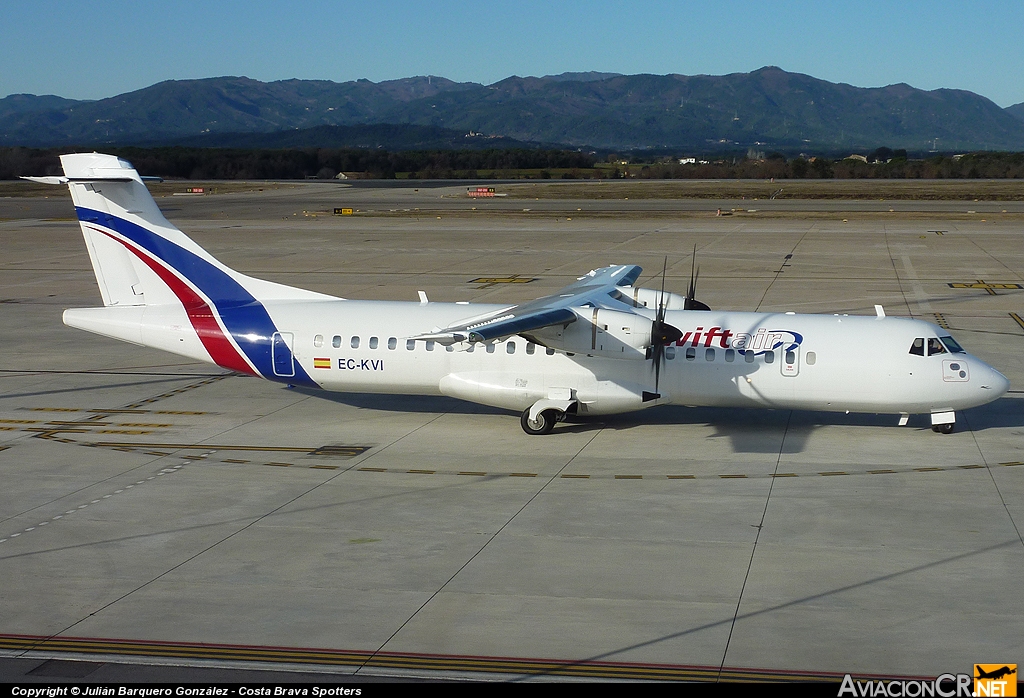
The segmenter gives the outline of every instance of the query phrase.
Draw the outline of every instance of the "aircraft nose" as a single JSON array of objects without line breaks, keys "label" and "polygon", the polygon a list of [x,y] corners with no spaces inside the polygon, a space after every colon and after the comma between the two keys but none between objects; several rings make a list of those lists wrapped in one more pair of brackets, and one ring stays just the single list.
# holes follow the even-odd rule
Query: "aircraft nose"
[{"label": "aircraft nose", "polygon": [[1004,375],[997,370],[986,364],[982,364],[985,366],[985,373],[981,382],[981,386],[985,393],[993,400],[1003,395],[1008,391],[1010,386],[1009,381]]}]

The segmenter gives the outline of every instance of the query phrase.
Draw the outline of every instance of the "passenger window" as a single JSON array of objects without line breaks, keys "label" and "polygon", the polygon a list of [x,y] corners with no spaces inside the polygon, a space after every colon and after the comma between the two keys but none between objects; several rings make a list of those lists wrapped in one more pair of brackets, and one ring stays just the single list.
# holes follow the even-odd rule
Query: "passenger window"
[{"label": "passenger window", "polygon": [[734,362],[735,356],[735,350],[731,349],[725,349],[725,361],[729,363]]},{"label": "passenger window", "polygon": [[406,341],[406,346],[407,350],[411,351],[415,349],[415,344],[416,344],[415,340],[410,339]]},{"label": "passenger window", "polygon": [[388,339],[388,343],[387,345],[389,350],[393,350],[396,349],[397,345],[397,340],[395,337],[391,337]]},{"label": "passenger window", "polygon": [[672,360],[675,358],[676,350],[674,346],[667,346],[665,349],[665,356],[667,360]]},{"label": "passenger window", "polygon": [[805,363],[808,365],[815,365],[816,361],[816,353],[812,351],[806,353],[805,358]]},{"label": "passenger window", "polygon": [[486,352],[489,353],[494,353],[495,351],[495,344],[489,342],[486,346]]},{"label": "passenger window", "polygon": [[526,346],[526,353],[529,355],[533,355],[535,352],[536,346],[533,342],[528,342]]},{"label": "passenger window", "polygon": [[942,344],[937,338],[928,338],[928,356],[946,353],[946,349]]},{"label": "passenger window", "polygon": [[746,363],[754,363],[755,359],[755,353],[751,350],[744,350],[744,359]]},{"label": "passenger window", "polygon": [[372,349],[377,349],[378,347],[378,338],[374,336],[370,338],[369,343],[369,348]]},{"label": "passenger window", "polygon": [[506,346],[507,346],[507,353],[510,354],[514,354],[516,349],[516,345],[515,342],[509,341]]},{"label": "passenger window", "polygon": [[912,355],[924,356],[924,338],[915,338],[913,342],[909,352]]},{"label": "passenger window", "polygon": [[322,334],[316,334],[313,341],[314,347],[318,348],[323,346],[324,338]]},{"label": "passenger window", "polygon": [[342,338],[340,335],[335,335],[332,339],[332,346],[335,348],[341,348]]},{"label": "passenger window", "polygon": [[764,355],[764,361],[766,364],[770,364],[774,363],[775,355],[774,351],[767,351]]},{"label": "passenger window", "polygon": [[360,340],[359,336],[353,336],[350,341],[350,344],[351,348],[356,349],[358,348],[360,344]]},{"label": "passenger window", "polygon": [[695,360],[696,353],[694,348],[688,347],[685,352],[685,356],[686,360],[691,361]]},{"label": "passenger window", "polygon": [[426,350],[429,352],[434,350],[435,341],[431,340],[427,340],[425,343],[426,346]]},{"label": "passenger window", "polygon": [[706,361],[713,362],[715,361],[715,349],[711,348],[707,348],[705,352],[705,357]]}]

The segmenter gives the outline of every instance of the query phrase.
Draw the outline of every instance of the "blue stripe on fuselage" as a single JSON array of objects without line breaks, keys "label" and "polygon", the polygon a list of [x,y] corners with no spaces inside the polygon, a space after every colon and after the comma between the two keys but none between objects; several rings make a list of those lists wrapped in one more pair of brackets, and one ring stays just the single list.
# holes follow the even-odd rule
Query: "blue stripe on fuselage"
[{"label": "blue stripe on fuselage", "polygon": [[78,219],[84,222],[95,222],[117,232],[147,251],[183,276],[209,299],[221,320],[234,340],[262,376],[271,380],[314,387],[319,387],[296,361],[294,377],[279,377],[274,374],[272,355],[272,338],[277,329],[263,305],[233,278],[217,266],[146,228],[110,214],[82,207],[75,207]]}]

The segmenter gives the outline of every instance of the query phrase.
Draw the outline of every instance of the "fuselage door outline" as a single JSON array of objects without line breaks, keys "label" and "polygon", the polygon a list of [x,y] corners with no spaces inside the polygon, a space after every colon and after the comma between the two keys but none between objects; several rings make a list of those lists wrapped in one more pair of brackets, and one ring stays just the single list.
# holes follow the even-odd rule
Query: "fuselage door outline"
[{"label": "fuselage door outline", "polygon": [[294,339],[293,333],[287,332],[277,332],[273,334],[272,343],[272,356],[273,368],[275,375],[282,377],[293,377],[295,374],[294,361],[292,350]]},{"label": "fuselage door outline", "polygon": [[780,360],[781,371],[783,376],[794,377],[799,374],[800,354],[800,345],[790,345],[790,347],[782,347],[781,352],[781,362]]}]

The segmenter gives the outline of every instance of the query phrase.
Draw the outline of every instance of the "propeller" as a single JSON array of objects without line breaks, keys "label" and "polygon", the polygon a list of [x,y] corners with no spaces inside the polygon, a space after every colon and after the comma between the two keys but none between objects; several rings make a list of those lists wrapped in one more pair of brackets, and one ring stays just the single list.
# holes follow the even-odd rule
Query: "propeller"
[{"label": "propeller", "polygon": [[665,322],[666,311],[665,294],[665,283],[667,272],[667,255],[664,260],[661,287],[658,299],[658,306],[656,314],[656,318],[652,324],[651,333],[651,345],[649,356],[654,361],[655,381],[655,393],[644,391],[642,397],[644,402],[660,398],[658,390],[660,382],[660,374],[662,365],[665,360],[665,346],[677,342],[682,336],[682,332],[677,328]]},{"label": "propeller", "polygon": [[693,249],[693,254],[691,266],[691,271],[690,284],[685,298],[684,309],[689,310],[698,310],[709,311],[711,308],[702,302],[695,299],[696,287],[696,282],[699,275],[699,267],[695,267],[696,251],[696,243]]}]

